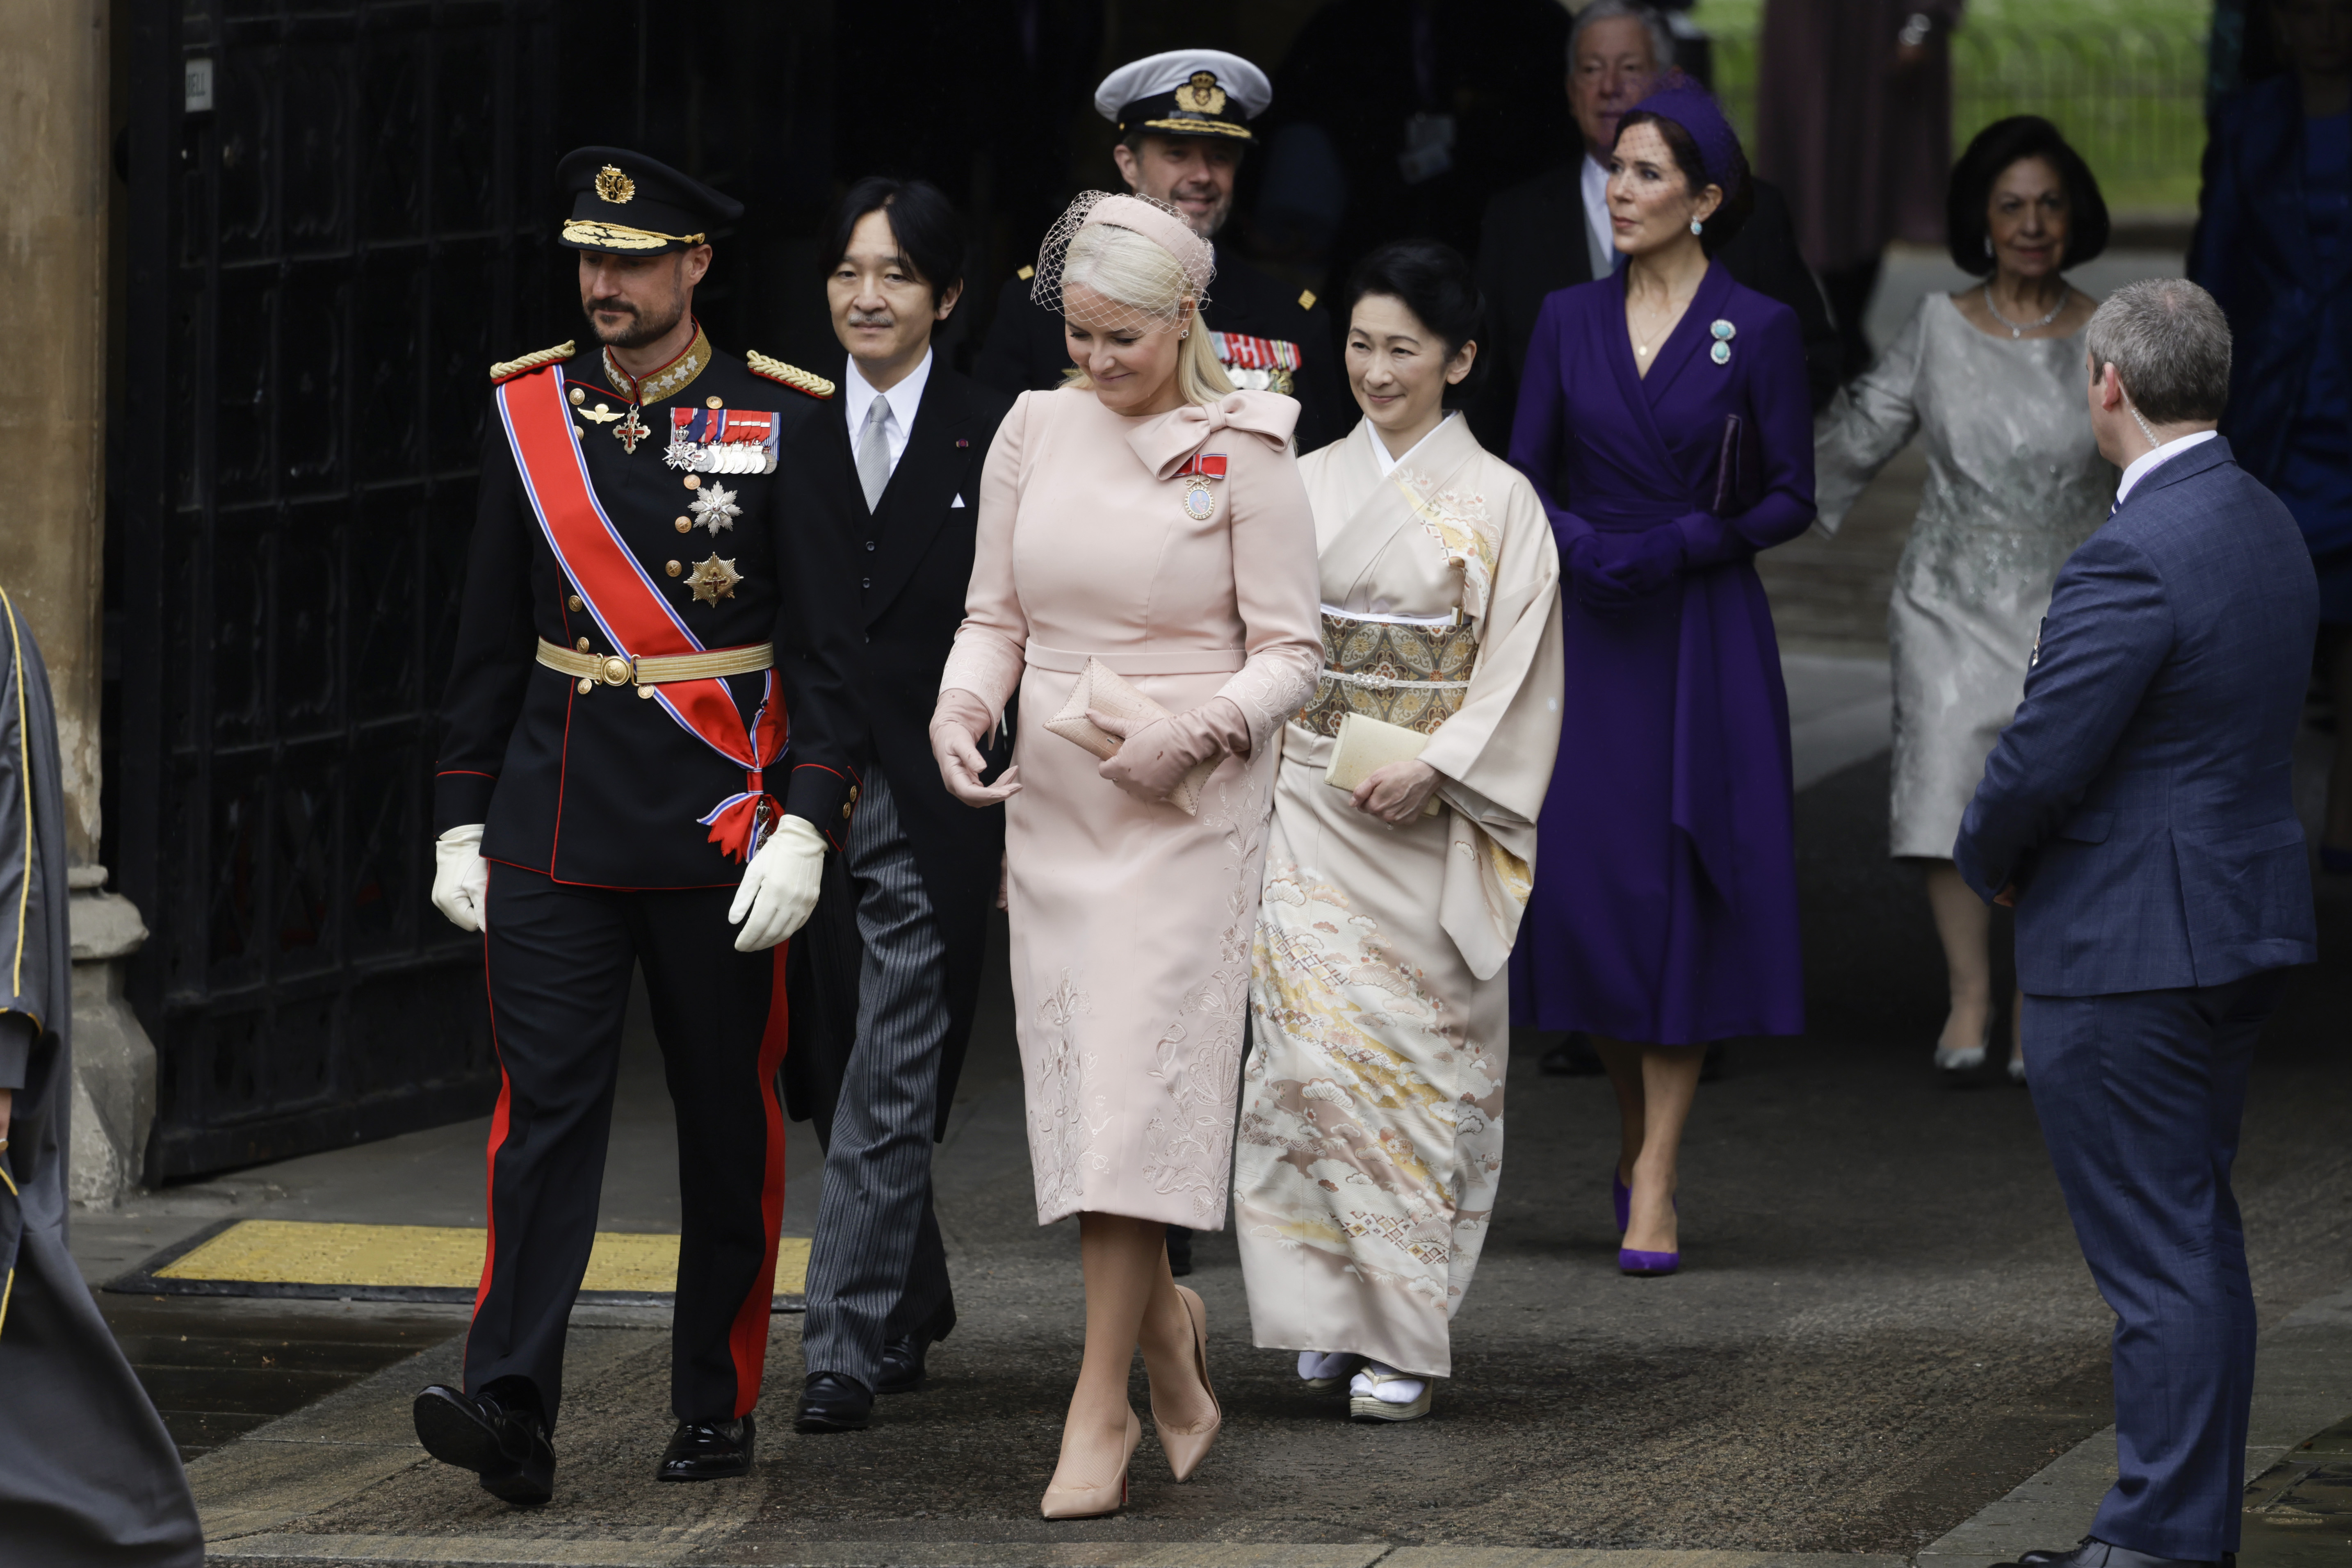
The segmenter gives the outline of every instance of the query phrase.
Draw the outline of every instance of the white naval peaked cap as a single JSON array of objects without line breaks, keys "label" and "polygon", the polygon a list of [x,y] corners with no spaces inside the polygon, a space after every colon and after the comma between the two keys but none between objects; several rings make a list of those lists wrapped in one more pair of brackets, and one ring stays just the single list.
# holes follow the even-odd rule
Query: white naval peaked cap
[{"label": "white naval peaked cap", "polygon": [[1272,86],[1265,74],[1252,62],[1227,51],[1197,48],[1168,51],[1121,67],[1104,78],[1095,95],[1096,110],[1124,132],[1150,130],[1170,134],[1206,136],[1245,141],[1255,139],[1246,122],[1265,111],[1272,100]]}]

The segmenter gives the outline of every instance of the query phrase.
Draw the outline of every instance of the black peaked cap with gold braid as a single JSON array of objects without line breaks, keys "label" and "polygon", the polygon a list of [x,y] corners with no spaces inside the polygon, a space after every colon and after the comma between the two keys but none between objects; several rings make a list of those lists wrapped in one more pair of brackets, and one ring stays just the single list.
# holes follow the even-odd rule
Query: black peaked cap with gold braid
[{"label": "black peaked cap with gold braid", "polygon": [[561,232],[559,243],[570,248],[623,256],[652,256],[682,251],[707,243],[711,230],[741,218],[743,204],[705,184],[653,160],[623,149],[593,146],[577,149],[562,158],[556,172],[560,187],[574,197],[571,215]]}]

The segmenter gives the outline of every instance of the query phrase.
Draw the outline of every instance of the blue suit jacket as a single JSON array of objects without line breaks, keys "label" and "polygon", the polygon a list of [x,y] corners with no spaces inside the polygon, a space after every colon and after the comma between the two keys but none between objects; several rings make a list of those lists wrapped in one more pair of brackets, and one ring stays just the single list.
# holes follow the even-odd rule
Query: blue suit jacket
[{"label": "blue suit jacket", "polygon": [[1970,886],[1986,898],[2016,883],[2019,984],[2030,994],[2075,996],[2219,985],[2259,970],[2315,960],[2315,931],[2305,839],[2291,802],[2291,759],[2317,621],[2317,586],[2303,538],[2286,507],[2238,466],[2225,439],[2193,446],[2144,476],[2119,511],[2075,552],[2060,573],[2019,711],[1992,752],[1956,844],[1955,862]]}]

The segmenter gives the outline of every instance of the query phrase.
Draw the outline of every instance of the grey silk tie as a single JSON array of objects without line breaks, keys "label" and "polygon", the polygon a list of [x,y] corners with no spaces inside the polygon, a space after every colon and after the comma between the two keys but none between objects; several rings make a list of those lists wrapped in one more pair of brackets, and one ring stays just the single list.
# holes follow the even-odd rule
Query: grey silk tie
[{"label": "grey silk tie", "polygon": [[872,400],[856,445],[856,463],[869,513],[876,510],[891,476],[891,465],[886,427],[891,412],[887,399],[877,395]]}]

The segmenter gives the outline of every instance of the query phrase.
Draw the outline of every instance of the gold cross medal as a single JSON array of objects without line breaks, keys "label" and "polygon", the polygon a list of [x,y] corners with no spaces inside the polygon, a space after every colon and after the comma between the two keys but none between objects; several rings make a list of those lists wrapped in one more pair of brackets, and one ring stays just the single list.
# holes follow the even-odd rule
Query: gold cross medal
[{"label": "gold cross medal", "polygon": [[1214,516],[1215,497],[1210,481],[1224,478],[1227,471],[1227,458],[1224,454],[1196,454],[1177,470],[1173,476],[1186,479],[1186,489],[1182,504],[1187,516],[1196,522],[1207,522]]}]

